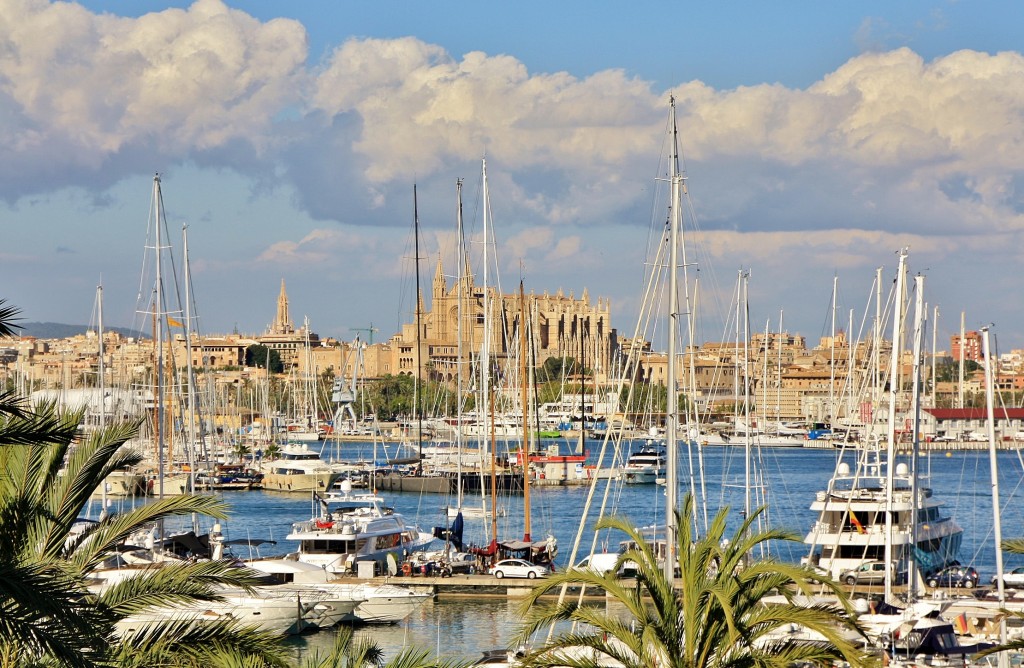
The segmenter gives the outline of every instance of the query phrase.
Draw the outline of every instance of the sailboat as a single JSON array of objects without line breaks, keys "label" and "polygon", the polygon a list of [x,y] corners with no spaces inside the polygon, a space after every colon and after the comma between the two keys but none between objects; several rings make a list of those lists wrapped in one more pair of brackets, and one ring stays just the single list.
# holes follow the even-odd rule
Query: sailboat
[{"label": "sailboat", "polygon": [[[489,543],[482,547],[470,547],[467,551],[492,563],[503,558],[522,558],[535,564],[548,566],[552,565],[557,554],[557,542],[552,534],[539,541],[533,540],[530,527],[528,485],[529,466],[528,457],[523,457],[520,465],[524,487],[524,539],[498,541],[497,512],[487,512],[485,489],[490,489],[490,509],[497,509],[497,473],[496,468],[498,431],[491,361],[491,347],[493,340],[494,317],[488,280],[489,269],[488,254],[493,242],[493,221],[489,201],[486,160],[482,160],[483,259],[483,333],[479,364],[481,420],[490,430],[489,447],[484,447],[481,440],[480,454],[489,459],[490,474],[488,485],[481,485],[481,498],[485,516],[489,521]],[[522,450],[526,455],[529,429],[526,419],[528,411],[524,401],[523,420],[516,428],[517,435],[522,437]],[[520,315],[519,332],[521,345],[525,347],[527,331],[524,310]],[[525,389],[526,376],[524,367],[520,381]],[[524,305],[526,299],[521,295],[519,304]],[[520,362],[526,364],[524,351]],[[481,475],[485,468],[481,461]]]}]

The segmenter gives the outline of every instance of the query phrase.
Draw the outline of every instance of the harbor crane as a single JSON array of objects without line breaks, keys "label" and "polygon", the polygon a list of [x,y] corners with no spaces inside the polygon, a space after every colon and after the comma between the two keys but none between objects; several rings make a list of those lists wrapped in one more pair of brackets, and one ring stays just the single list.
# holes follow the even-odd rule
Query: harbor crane
[{"label": "harbor crane", "polygon": [[374,327],[372,321],[368,328],[349,328],[350,331],[366,332],[368,336],[368,344],[373,346],[373,334],[380,331],[379,329]]}]

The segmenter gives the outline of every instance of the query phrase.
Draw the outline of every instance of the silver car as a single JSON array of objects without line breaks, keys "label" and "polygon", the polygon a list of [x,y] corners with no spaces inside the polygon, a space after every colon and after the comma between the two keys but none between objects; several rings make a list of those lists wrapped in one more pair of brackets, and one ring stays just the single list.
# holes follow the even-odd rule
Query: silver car
[{"label": "silver car", "polygon": [[[1003,573],[1003,579],[1004,587],[1019,588],[1024,587],[1024,567],[1019,567]],[[997,584],[997,576],[992,576],[992,583],[993,585]]]}]

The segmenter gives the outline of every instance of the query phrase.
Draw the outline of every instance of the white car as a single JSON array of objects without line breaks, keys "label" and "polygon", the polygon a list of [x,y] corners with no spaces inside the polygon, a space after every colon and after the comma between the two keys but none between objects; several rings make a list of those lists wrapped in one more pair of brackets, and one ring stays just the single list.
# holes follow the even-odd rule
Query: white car
[{"label": "white car", "polygon": [[536,565],[521,559],[506,559],[497,562],[491,569],[491,573],[496,578],[501,579],[505,577],[534,579],[538,577],[543,577],[547,576],[549,572],[547,567]]},{"label": "white car", "polygon": [[[1024,567],[1019,567],[1003,573],[1003,582],[1005,587],[1018,588],[1024,587]],[[992,579],[992,584],[995,585],[997,579],[994,575]]]}]

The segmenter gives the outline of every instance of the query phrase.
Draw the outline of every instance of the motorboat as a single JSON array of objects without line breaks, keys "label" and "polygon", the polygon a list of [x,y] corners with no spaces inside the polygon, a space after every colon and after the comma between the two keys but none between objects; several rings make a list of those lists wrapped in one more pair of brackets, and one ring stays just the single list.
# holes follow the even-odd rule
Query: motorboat
[{"label": "motorboat", "polygon": [[931,489],[914,480],[907,464],[899,461],[893,469],[891,495],[887,493],[887,470],[881,448],[862,448],[858,465],[853,471],[847,462],[840,462],[826,489],[818,492],[810,507],[819,516],[803,541],[813,547],[809,561],[835,577],[868,561],[886,559],[887,513],[891,513],[890,531],[891,557],[896,573],[906,572],[912,559],[920,573],[933,572],[955,561],[961,544],[963,531],[956,521],[942,510],[942,505],[933,495]]},{"label": "motorboat", "polygon": [[383,566],[389,554],[400,563],[409,553],[426,549],[434,539],[433,534],[407,523],[402,515],[384,506],[382,497],[370,494],[351,494],[351,484],[341,481],[342,495],[329,500],[314,492],[314,512],[311,519],[293,523],[292,529],[285,539],[300,542],[297,554],[298,560],[315,565],[332,574],[356,574],[357,562],[371,561]]},{"label": "motorboat", "polygon": [[664,479],[666,475],[666,454],[663,448],[644,445],[638,450],[629,455],[626,462],[621,471],[622,480],[628,484],[654,484],[660,479]]},{"label": "motorboat", "polygon": [[330,581],[324,569],[292,557],[271,559],[258,559],[247,562],[246,566],[264,573],[280,586],[303,591],[319,591],[328,594],[331,600],[351,603],[352,608],[338,618],[343,622],[386,624],[401,622],[434,595],[430,592],[388,583],[378,584],[365,582],[357,583],[343,583]]},{"label": "motorboat", "polygon": [[342,471],[337,469],[321,459],[320,454],[301,443],[288,443],[281,447],[279,455],[273,459],[264,461],[261,467],[264,474],[262,482],[263,489],[273,491],[310,493],[311,492],[324,492],[330,489],[335,481],[343,475]]}]

